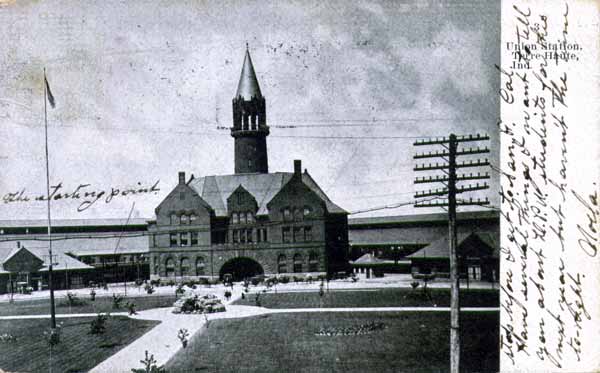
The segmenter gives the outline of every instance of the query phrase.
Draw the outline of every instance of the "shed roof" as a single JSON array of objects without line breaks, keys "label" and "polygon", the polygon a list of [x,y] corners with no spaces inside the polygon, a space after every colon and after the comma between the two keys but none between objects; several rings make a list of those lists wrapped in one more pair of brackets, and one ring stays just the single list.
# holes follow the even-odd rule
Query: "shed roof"
[{"label": "shed roof", "polygon": [[[460,253],[466,250],[467,242],[471,240],[477,240],[482,244],[486,246],[488,252],[494,257],[499,257],[499,243],[495,234],[486,232],[471,232],[469,233],[459,233],[457,236],[457,242],[458,252]],[[447,234],[441,237],[427,246],[406,257],[408,258],[449,258],[449,238]]]}]

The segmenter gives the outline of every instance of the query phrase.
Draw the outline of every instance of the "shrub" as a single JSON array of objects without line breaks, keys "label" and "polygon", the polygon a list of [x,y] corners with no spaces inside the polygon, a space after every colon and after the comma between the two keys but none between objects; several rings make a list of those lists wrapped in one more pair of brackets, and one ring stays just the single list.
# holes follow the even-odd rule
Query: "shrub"
[{"label": "shrub", "polygon": [[112,308],[115,309],[119,309],[121,308],[123,304],[124,298],[122,295],[118,295],[113,293],[113,299]]},{"label": "shrub", "polygon": [[[67,292],[67,296],[66,305],[73,307],[77,306],[81,306],[85,304],[85,301],[81,299],[75,294],[71,292]],[[95,300],[95,296],[94,294],[94,298]]]},{"label": "shrub", "polygon": [[135,280],[135,285],[139,287],[140,286],[141,286],[144,282],[145,281],[139,279]]},{"label": "shrub", "polygon": [[251,280],[251,284],[254,286],[258,286],[261,282],[261,279],[257,277],[253,277]]},{"label": "shrub", "polygon": [[279,281],[283,284],[285,284],[289,283],[290,279],[288,276],[283,276],[279,278]]},{"label": "shrub", "polygon": [[13,335],[9,333],[5,333],[0,335],[0,342],[5,343],[7,343],[16,342],[17,338]]},{"label": "shrub", "polygon": [[129,315],[135,315],[137,314],[136,309],[136,305],[133,303],[129,303],[129,301],[126,305],[127,309],[128,309]]},{"label": "shrub", "polygon": [[186,292],[185,291],[182,284],[179,284],[176,289],[175,291],[175,295],[177,296],[182,295]]},{"label": "shrub", "polygon": [[108,318],[108,315],[104,314],[98,314],[95,319],[94,318],[90,324],[90,333],[93,334],[102,334],[105,332],[106,328],[106,322]]},{"label": "shrub", "polygon": [[417,281],[412,281],[414,282],[410,282],[412,283],[410,284],[413,290],[416,290],[420,285],[421,284]]},{"label": "shrub", "polygon": [[181,341],[183,348],[186,348],[188,343],[189,331],[186,329],[184,328],[180,328],[178,332],[178,339]]},{"label": "shrub", "polygon": [[54,346],[60,343],[60,337],[61,333],[62,323],[59,323],[56,328],[50,328],[49,331],[45,331],[44,334],[50,346]]},{"label": "shrub", "polygon": [[150,282],[150,284],[146,283],[144,287],[144,288],[148,295],[149,294],[153,294],[155,292],[154,287]]},{"label": "shrub", "polygon": [[95,301],[96,293],[94,289],[93,288],[90,292],[90,299],[91,301]]},{"label": "shrub", "polygon": [[132,369],[130,370],[134,373],[164,373],[165,369],[161,366],[156,366],[157,362],[152,354],[150,355],[149,356],[148,351],[145,351],[145,356],[144,360],[140,360],[140,361],[144,366],[144,368],[140,369]]},{"label": "shrub", "polygon": [[207,278],[199,278],[198,280],[198,284],[201,285],[207,285],[209,282]]},{"label": "shrub", "polygon": [[157,280],[152,280],[150,281],[150,285],[155,286],[160,286],[161,284],[161,280],[159,279],[155,279]]},{"label": "shrub", "polygon": [[312,283],[313,280],[312,275],[311,277],[310,275],[306,277],[306,282],[311,283]]},{"label": "shrub", "polygon": [[230,299],[232,295],[231,291],[228,290],[224,292],[224,295],[227,301],[228,300]]}]

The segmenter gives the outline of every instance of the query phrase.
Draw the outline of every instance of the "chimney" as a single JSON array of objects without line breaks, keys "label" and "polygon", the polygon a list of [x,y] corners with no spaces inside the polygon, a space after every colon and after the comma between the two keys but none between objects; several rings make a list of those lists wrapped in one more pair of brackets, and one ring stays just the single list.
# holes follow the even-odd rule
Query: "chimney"
[{"label": "chimney", "polygon": [[185,172],[181,172],[181,170],[178,174],[179,178],[179,184],[185,184]]},{"label": "chimney", "polygon": [[294,160],[294,175],[297,176],[301,176],[301,168],[302,170],[301,164],[301,160]]}]

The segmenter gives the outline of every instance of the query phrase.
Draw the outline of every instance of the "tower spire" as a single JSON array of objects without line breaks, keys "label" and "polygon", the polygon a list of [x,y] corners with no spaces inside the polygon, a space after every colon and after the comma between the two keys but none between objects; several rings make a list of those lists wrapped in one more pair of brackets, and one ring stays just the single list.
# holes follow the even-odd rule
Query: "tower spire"
[{"label": "tower spire", "polygon": [[246,43],[246,52],[238,86],[236,94],[236,97],[242,97],[243,99],[248,101],[255,97],[259,98],[262,97],[255,71],[253,66],[248,47],[248,43]]},{"label": "tower spire", "polygon": [[231,133],[235,140],[235,173],[268,173],[268,163],[266,138],[270,132],[266,122],[266,113],[265,98],[262,96],[249,51],[248,43],[246,43],[246,51],[238,87],[232,103],[233,111],[233,125]]}]

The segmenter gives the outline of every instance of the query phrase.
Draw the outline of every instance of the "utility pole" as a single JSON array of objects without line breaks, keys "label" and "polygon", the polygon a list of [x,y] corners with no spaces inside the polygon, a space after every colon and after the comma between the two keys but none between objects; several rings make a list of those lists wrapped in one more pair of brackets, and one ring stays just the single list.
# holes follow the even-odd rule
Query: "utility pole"
[{"label": "utility pole", "polygon": [[450,372],[459,373],[460,367],[460,313],[459,294],[460,278],[457,247],[457,232],[456,211],[457,205],[482,205],[489,204],[489,199],[481,200],[457,201],[457,194],[489,188],[487,183],[457,187],[457,181],[489,179],[489,174],[464,174],[457,176],[456,172],[457,168],[489,166],[488,160],[466,161],[458,164],[456,160],[457,156],[490,153],[488,148],[471,148],[458,150],[458,143],[489,140],[488,135],[464,136],[457,137],[454,133],[447,138],[417,140],[413,146],[442,145],[446,150],[424,153],[415,155],[413,159],[434,158],[442,158],[446,163],[432,165],[432,164],[415,166],[414,171],[421,171],[442,170],[446,175],[427,176],[415,179],[415,184],[441,182],[446,188],[416,192],[415,199],[426,197],[439,197],[448,196],[446,201],[416,201],[414,207],[448,207],[449,237],[449,258],[451,287],[450,344]]}]

